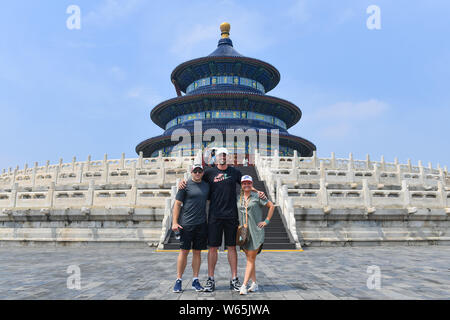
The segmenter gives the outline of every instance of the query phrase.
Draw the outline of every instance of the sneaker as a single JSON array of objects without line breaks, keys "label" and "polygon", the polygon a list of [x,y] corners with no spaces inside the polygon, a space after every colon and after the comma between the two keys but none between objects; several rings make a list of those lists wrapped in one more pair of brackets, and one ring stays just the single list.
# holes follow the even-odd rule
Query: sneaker
[{"label": "sneaker", "polygon": [[208,277],[207,282],[206,280],[206,284],[204,288],[204,292],[213,292],[215,289],[215,280],[212,279]]},{"label": "sneaker", "polygon": [[182,292],[182,280],[176,280],[175,287],[174,285],[173,291],[174,293],[178,293]]},{"label": "sneaker", "polygon": [[246,295],[248,293],[247,286],[243,284],[240,288],[239,291],[241,296],[242,295]]},{"label": "sneaker", "polygon": [[197,279],[195,279],[192,283],[192,289],[193,289],[198,292],[200,292],[204,291],[204,289],[200,284],[199,280]]},{"label": "sneaker", "polygon": [[230,289],[234,290],[235,291],[240,291],[241,286],[241,282],[240,284],[239,280],[237,276],[235,279],[230,280]]},{"label": "sneaker", "polygon": [[252,282],[252,283],[248,290],[250,292],[255,292],[259,290],[258,285],[256,282]]}]

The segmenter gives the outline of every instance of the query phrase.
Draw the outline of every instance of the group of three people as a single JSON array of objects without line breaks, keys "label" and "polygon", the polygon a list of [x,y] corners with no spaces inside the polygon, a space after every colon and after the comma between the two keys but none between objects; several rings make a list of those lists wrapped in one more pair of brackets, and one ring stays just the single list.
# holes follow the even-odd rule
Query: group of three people
[{"label": "group of three people", "polygon": [[[264,227],[268,225],[273,214],[274,206],[272,202],[268,201],[264,193],[253,188],[252,176],[243,176],[239,170],[227,164],[227,149],[219,148],[215,154],[216,166],[203,170],[202,164],[194,164],[191,171],[191,178],[187,181],[180,181],[173,210],[172,230],[180,233],[180,251],[177,262],[177,277],[173,291],[182,293],[182,276],[186,267],[188,254],[192,248],[193,254],[192,263],[193,275],[192,288],[197,291],[211,292],[215,290],[215,282],[214,275],[218,257],[218,249],[222,244],[222,236],[228,251],[228,260],[231,271],[230,289],[245,294],[259,290],[256,280],[255,263],[257,254],[261,251],[264,240]],[[241,284],[237,275],[237,261],[236,238],[239,225],[247,224],[248,234],[247,240],[241,248],[245,252],[247,259],[247,264],[243,283]],[[204,287],[200,283],[198,278],[201,261],[201,250],[208,249],[208,278]],[[267,217],[262,221],[262,209],[263,205],[269,208]],[[236,184],[241,184],[241,191],[238,197],[236,190]],[[207,200],[210,200],[208,218],[206,212]],[[251,286],[247,288],[249,279],[253,280]]]}]

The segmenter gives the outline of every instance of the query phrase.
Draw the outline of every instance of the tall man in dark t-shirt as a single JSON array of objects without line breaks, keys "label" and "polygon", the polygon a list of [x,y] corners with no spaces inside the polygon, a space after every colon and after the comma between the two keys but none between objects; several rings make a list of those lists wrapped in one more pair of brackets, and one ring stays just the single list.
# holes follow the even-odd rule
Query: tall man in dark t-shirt
[{"label": "tall man in dark t-shirt", "polygon": [[192,261],[193,277],[192,288],[197,291],[203,291],[204,288],[200,285],[198,277],[201,261],[201,250],[206,250],[207,246],[207,228],[206,203],[209,197],[209,192],[210,188],[209,184],[202,180],[203,172],[203,168],[201,164],[194,164],[191,172],[192,178],[188,180],[184,189],[178,190],[173,210],[172,226],[172,230],[176,232],[180,232],[180,251],[177,262],[177,279],[173,291],[178,292],[182,292],[182,278],[187,262],[187,257],[191,249],[193,250],[193,257]]},{"label": "tall man in dark t-shirt", "polygon": [[[238,169],[228,166],[227,161],[227,156],[228,152],[226,148],[219,148],[216,152],[216,166],[205,170],[203,177],[203,181],[208,182],[210,189],[210,203],[208,219],[208,278],[204,291],[211,292],[215,290],[214,272],[218,257],[218,249],[222,243],[222,235],[224,235],[225,241],[225,245],[228,250],[228,259],[231,269],[232,277],[229,288],[239,292],[241,285],[237,276],[237,262],[236,239],[237,228],[239,224],[237,206],[236,184],[240,184],[241,177],[241,173]],[[181,181],[179,187],[180,189],[184,188],[185,182]],[[260,192],[260,197],[266,198],[263,192]]]}]

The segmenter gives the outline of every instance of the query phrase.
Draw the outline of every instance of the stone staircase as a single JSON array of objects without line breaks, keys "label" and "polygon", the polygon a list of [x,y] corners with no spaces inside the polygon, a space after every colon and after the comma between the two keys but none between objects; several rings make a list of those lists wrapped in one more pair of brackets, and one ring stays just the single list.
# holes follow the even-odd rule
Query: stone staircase
[{"label": "stone staircase", "polygon": [[[263,250],[295,250],[296,248],[295,243],[291,240],[283,222],[282,217],[279,211],[279,207],[276,207],[270,223],[266,228],[265,239]],[[259,179],[255,167],[251,166],[244,167],[244,166],[237,167],[242,173],[242,175],[252,175],[254,187],[258,190],[263,191],[268,195],[268,193],[264,182]],[[165,242],[163,248],[165,250],[179,250],[179,242],[175,237],[174,233],[172,232]],[[268,207],[263,207],[263,217],[267,217]],[[240,186],[237,186],[237,195],[240,191]]]}]

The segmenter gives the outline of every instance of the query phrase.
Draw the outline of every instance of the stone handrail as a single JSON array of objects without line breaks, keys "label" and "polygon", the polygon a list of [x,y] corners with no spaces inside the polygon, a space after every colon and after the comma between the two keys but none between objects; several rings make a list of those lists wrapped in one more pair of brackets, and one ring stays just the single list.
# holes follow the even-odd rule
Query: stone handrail
[{"label": "stone handrail", "polygon": [[360,170],[372,171],[377,167],[379,171],[388,172],[404,172],[422,174],[442,175],[448,176],[448,170],[447,166],[441,167],[439,163],[436,168],[433,168],[431,163],[429,162],[427,167],[423,166],[422,161],[419,160],[417,166],[413,166],[409,159],[406,164],[400,164],[396,157],[393,163],[385,162],[384,156],[381,157],[381,161],[374,161],[370,159],[369,155],[366,156],[366,160],[354,160],[351,152],[348,159],[335,158],[334,152],[331,154],[331,158],[317,158],[315,150],[312,157],[298,157],[296,150],[293,157],[280,157],[276,149],[273,156],[262,156],[257,153],[255,159],[255,164],[258,166],[268,166],[279,169],[319,169],[322,165],[325,170],[347,170],[362,171]]},{"label": "stone handrail", "polygon": [[[178,185],[181,179],[177,179],[175,186],[172,186],[171,190],[171,194],[170,198],[166,199],[166,204],[164,217],[162,222],[161,231],[161,235],[158,247],[158,251],[159,250],[163,249],[164,243],[169,237],[171,232],[172,220],[173,207],[175,202],[176,195],[178,190]],[[184,180],[188,179],[190,175],[187,171],[184,175]]]},{"label": "stone handrail", "polygon": [[[346,160],[345,165],[340,165],[337,160],[319,159],[314,156],[307,161],[297,157],[279,157],[276,150],[275,155],[271,157],[262,157],[256,153],[255,162],[262,179],[265,180],[271,196],[277,199],[290,199],[284,207],[280,202],[280,207],[285,208],[290,212],[291,200],[293,207],[314,208],[323,208],[325,213],[330,212],[331,208],[365,208],[369,214],[380,208],[404,208],[413,213],[418,208],[430,208],[445,209],[445,212],[450,213],[450,190],[446,167],[435,169],[422,167],[420,161],[418,167],[400,165],[397,161],[393,164],[385,163],[384,160],[378,163],[369,160],[361,162],[354,161],[351,156]],[[355,163],[364,163],[364,165],[355,166]],[[287,213],[286,218],[291,214]]]},{"label": "stone handrail", "polygon": [[177,157],[165,157],[151,158],[142,158],[142,152],[138,158],[130,159],[126,159],[123,153],[121,159],[108,160],[106,154],[103,160],[99,161],[92,161],[88,156],[88,161],[78,162],[74,158],[72,163],[63,163],[61,158],[59,165],[53,165],[39,166],[35,162],[35,167],[30,169],[26,166],[20,171],[17,166],[15,170],[4,170],[0,177],[0,190],[12,190],[15,183],[20,187],[34,188],[49,187],[53,182],[55,185],[84,184],[88,185],[91,180],[95,180],[97,184],[122,183],[131,183],[132,180],[145,181],[159,185],[175,183],[176,175],[183,174],[193,162],[194,157],[184,157],[180,155]]},{"label": "stone handrail", "polygon": [[279,206],[282,214],[286,223],[286,227],[293,239],[297,249],[301,249],[301,247],[298,236],[296,226],[296,222],[294,214],[294,209],[293,205],[292,198],[288,196],[288,190],[286,185],[280,186],[278,184],[276,202]]}]

